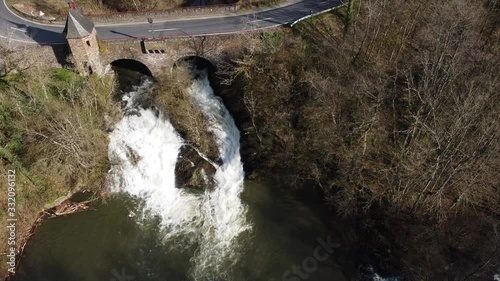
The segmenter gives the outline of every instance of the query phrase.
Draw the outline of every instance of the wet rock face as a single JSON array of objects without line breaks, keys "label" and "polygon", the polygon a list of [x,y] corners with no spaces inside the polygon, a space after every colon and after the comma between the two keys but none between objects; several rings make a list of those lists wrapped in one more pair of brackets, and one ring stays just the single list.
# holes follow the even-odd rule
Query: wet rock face
[{"label": "wet rock face", "polygon": [[184,145],[181,149],[175,170],[176,178],[176,186],[183,188],[188,188],[203,189],[213,187],[213,176],[216,170],[214,166],[215,162],[210,159],[202,157],[194,147],[189,145]]}]

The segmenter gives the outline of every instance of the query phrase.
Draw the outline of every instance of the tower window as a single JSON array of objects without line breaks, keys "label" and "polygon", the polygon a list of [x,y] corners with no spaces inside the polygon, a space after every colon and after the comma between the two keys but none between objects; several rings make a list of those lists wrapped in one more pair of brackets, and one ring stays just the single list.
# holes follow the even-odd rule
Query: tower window
[{"label": "tower window", "polygon": [[87,72],[88,70],[88,74],[93,74],[93,70],[91,64],[90,66],[89,62],[83,62],[83,66],[85,70],[85,67]]},{"label": "tower window", "polygon": [[89,40],[86,40],[86,44],[90,47],[91,45]]}]

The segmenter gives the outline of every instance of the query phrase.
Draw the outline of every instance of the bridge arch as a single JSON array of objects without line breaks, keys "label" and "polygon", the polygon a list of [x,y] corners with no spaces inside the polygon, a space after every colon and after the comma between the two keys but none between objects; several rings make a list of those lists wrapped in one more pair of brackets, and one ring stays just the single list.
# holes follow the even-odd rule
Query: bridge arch
[{"label": "bridge arch", "polygon": [[122,68],[138,72],[139,73],[149,76],[153,76],[153,74],[149,67],[143,63],[135,59],[131,59],[123,58],[124,59],[119,59],[115,60],[110,63],[111,66],[114,67]]},{"label": "bridge arch", "polygon": [[211,75],[217,70],[216,65],[214,64],[209,60],[203,57],[194,55],[188,55],[190,56],[185,56],[180,58],[176,61],[175,61],[173,66],[174,68],[182,64],[187,64],[192,67],[193,67],[197,70],[202,70],[206,69],[208,74]]}]

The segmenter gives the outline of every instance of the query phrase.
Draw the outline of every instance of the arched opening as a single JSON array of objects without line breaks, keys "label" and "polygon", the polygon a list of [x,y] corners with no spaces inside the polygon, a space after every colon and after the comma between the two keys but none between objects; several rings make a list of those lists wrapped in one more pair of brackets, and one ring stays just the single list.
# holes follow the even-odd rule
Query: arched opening
[{"label": "arched opening", "polygon": [[118,85],[120,92],[128,92],[132,90],[135,85],[139,85],[145,79],[150,79],[152,76],[150,69],[144,64],[139,61],[131,59],[119,59],[112,62],[111,65],[117,77]]},{"label": "arched opening", "polygon": [[152,72],[150,70],[146,65],[139,61],[132,59],[119,59],[112,62],[111,65],[115,71],[120,70],[118,71],[124,70],[133,71],[139,73],[143,75],[152,76]]},{"label": "arched opening", "polygon": [[118,82],[118,87],[121,92],[128,92],[132,90],[135,85],[139,85],[145,79],[150,79],[152,76],[151,71],[146,65],[139,61],[131,59],[120,59],[112,62],[111,65],[116,75]]},{"label": "arched opening", "polygon": [[215,73],[217,69],[213,63],[206,59],[202,57],[196,56],[187,56],[181,58],[174,63],[174,68],[178,66],[183,64],[188,66],[189,67],[193,70],[198,71],[206,70],[209,77],[209,78]]}]

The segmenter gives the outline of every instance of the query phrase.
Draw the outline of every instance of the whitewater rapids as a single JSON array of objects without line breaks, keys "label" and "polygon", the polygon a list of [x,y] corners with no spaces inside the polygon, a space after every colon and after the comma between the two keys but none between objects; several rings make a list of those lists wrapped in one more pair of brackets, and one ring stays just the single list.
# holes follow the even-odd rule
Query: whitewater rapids
[{"label": "whitewater rapids", "polygon": [[134,113],[125,115],[110,134],[109,155],[111,166],[108,176],[108,186],[112,192],[124,192],[143,200],[147,211],[161,218],[165,241],[176,239],[186,244],[178,246],[187,248],[197,244],[197,249],[191,260],[192,264],[191,275],[194,280],[203,280],[226,279],[229,275],[232,267],[238,259],[239,250],[238,235],[252,228],[246,220],[247,207],[241,202],[240,195],[243,190],[244,172],[240,157],[240,135],[232,117],[219,98],[214,95],[206,74],[193,81],[188,90],[193,102],[199,107],[208,121],[210,130],[215,137],[222,163],[216,170],[214,177],[215,187],[200,194],[191,193],[175,185],[175,165],[184,142],[170,122],[162,113],[140,107],[135,100],[151,85],[151,80],[146,80],[133,91],[124,95],[123,100],[127,102],[125,111]]}]

